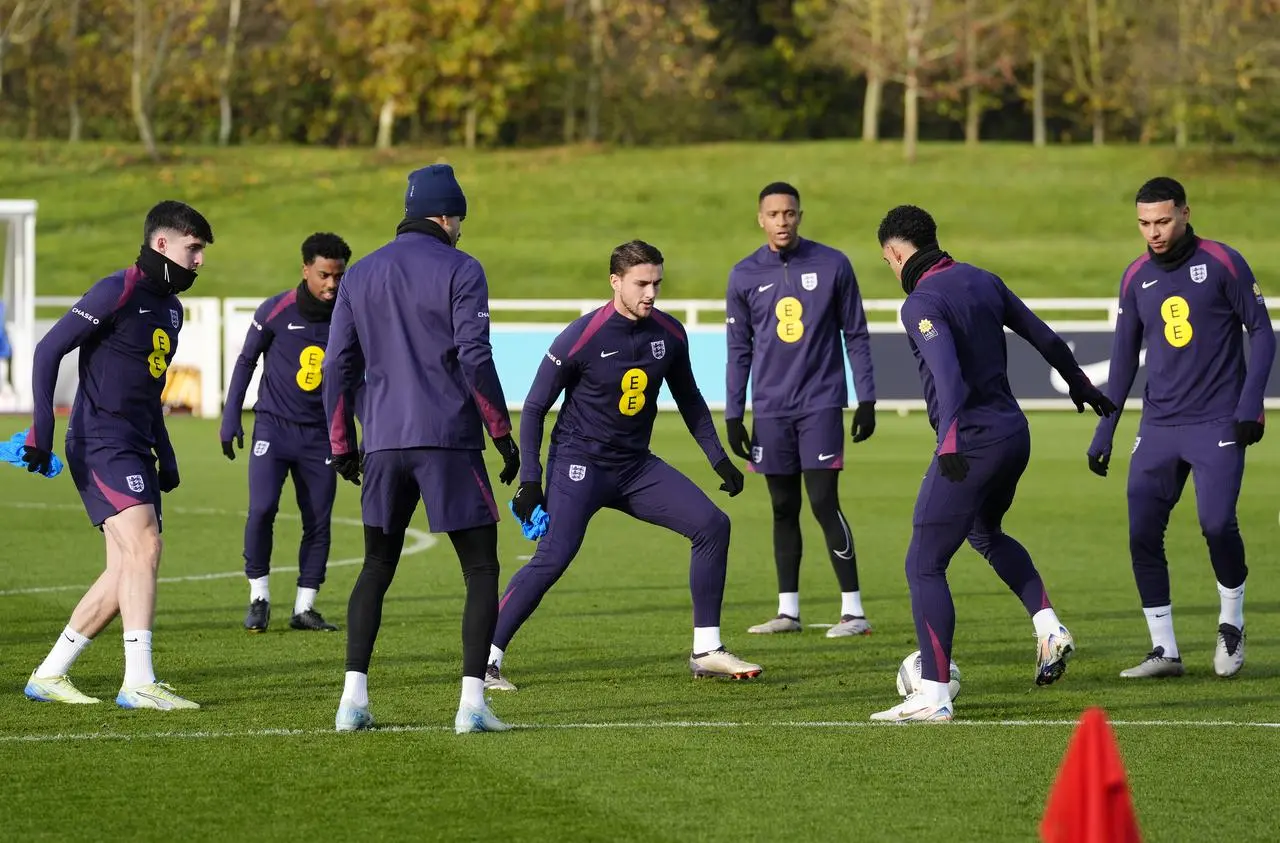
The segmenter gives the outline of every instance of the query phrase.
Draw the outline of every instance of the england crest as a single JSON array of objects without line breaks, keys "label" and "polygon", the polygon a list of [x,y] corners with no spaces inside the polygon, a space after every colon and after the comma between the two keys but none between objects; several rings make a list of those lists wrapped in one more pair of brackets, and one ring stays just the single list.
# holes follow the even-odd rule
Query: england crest
[{"label": "england crest", "polygon": [[571,480],[577,482],[581,481],[585,478],[586,472],[586,468],[584,465],[576,464],[571,464],[568,471],[568,475]]},{"label": "england crest", "polygon": [[1190,267],[1190,277],[1193,282],[1198,283],[1203,283],[1207,278],[1207,265],[1203,264],[1199,264]]},{"label": "england crest", "polygon": [[254,456],[262,456],[266,454],[269,448],[269,441],[263,440],[257,440],[254,444],[253,450],[252,452]]},{"label": "england crest", "polygon": [[665,355],[665,340],[658,340],[656,341],[651,341],[651,350],[655,359],[662,359]]},{"label": "england crest", "polygon": [[751,456],[752,462],[757,464],[762,461],[763,451],[762,446],[753,446],[751,449]]},{"label": "england crest", "polygon": [[170,309],[169,312],[172,326],[175,330],[179,328],[180,324],[180,315],[178,311],[174,309]]},{"label": "england crest", "polygon": [[126,480],[129,490],[135,494],[143,492],[145,487],[143,476],[136,474],[126,476]]},{"label": "england crest", "polygon": [[804,290],[809,291],[816,289],[818,282],[818,278],[817,273],[802,273],[801,278],[801,284]]}]

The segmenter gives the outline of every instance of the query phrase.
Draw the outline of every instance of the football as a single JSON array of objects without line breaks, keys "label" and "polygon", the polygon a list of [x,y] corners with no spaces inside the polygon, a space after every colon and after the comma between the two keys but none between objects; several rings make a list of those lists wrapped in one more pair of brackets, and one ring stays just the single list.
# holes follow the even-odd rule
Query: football
[{"label": "football", "polygon": [[[913,692],[921,678],[921,652],[917,650],[908,655],[901,663],[897,672],[896,684],[899,694],[905,698]],[[948,687],[951,699],[955,699],[959,695],[961,684],[961,673],[953,660],[950,665],[950,676]]]}]

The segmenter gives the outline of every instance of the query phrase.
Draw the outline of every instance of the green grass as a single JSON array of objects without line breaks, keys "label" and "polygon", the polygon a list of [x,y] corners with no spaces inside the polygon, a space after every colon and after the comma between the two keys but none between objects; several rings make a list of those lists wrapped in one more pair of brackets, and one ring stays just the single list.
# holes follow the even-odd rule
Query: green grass
[{"label": "green grass", "polygon": [[[1280,553],[1276,524],[1280,449],[1269,439],[1252,449],[1239,516],[1255,572],[1248,589],[1249,662],[1239,679],[1219,681],[1210,668],[1218,605],[1190,490],[1174,516],[1168,541],[1178,633],[1189,674],[1177,682],[1125,684],[1115,674],[1144,655],[1149,644],[1128,564],[1122,456],[1106,481],[1087,474],[1083,454],[1092,425],[1074,414],[1034,415],[1035,454],[1006,527],[1029,547],[1081,649],[1062,683],[1034,688],[1032,629],[1020,606],[971,549],[962,550],[951,570],[959,621],[955,657],[965,678],[954,725],[928,727],[794,726],[782,722],[864,723],[869,713],[892,704],[895,665],[915,646],[903,569],[912,504],[932,438],[923,416],[883,416],[875,438],[851,449],[841,495],[856,534],[866,605],[876,633],[867,639],[830,641],[818,630],[767,639],[744,633],[776,610],[767,497],[759,477],[736,499],[727,499],[674,413],[661,416],[653,447],[700,483],[732,515],[734,531],[723,624],[727,644],[767,669],[754,683],[694,682],[684,663],[691,637],[685,541],[610,512],[594,520],[580,556],[509,649],[507,672],[521,691],[492,700],[501,717],[530,728],[503,735],[454,736],[462,582],[447,540],[405,559],[389,596],[371,677],[372,710],[382,723],[415,731],[336,736],[331,730],[342,677],[344,636],[289,632],[290,573],[272,577],[276,611],[269,633],[250,637],[240,627],[248,593],[238,571],[246,493],[244,459],[229,464],[220,455],[212,422],[171,420],[185,481],[167,500],[165,576],[230,572],[231,577],[162,584],[156,623],[156,660],[162,677],[206,706],[199,712],[166,714],[40,705],[23,700],[20,687],[62,628],[80,590],[1,596],[0,769],[5,769],[4,837],[17,840],[186,839],[837,840],[1031,841],[1072,727],[1042,721],[1074,721],[1086,706],[1101,705],[1115,721],[1191,721],[1205,725],[1115,725],[1140,821],[1149,841],[1265,840],[1274,838],[1273,770],[1280,759],[1280,729],[1213,726],[1210,721],[1280,722],[1280,589],[1268,563]],[[47,482],[5,468],[0,508],[6,550],[0,590],[88,584],[101,569],[102,539],[87,524],[67,475]],[[808,514],[802,601],[805,623],[831,622],[838,611],[837,587]],[[118,624],[85,653],[73,673],[83,691],[113,698],[123,668]],[[345,604],[357,567],[333,566],[318,607],[345,628]],[[531,547],[507,518],[500,526],[504,584]],[[346,522],[334,527],[334,561],[361,554],[360,530]],[[299,523],[293,518],[277,526],[277,564],[292,565]],[[336,511],[342,519],[358,519],[358,494],[344,484]],[[670,720],[754,724],[700,728],[638,727]],[[630,723],[626,728],[562,729],[557,724]],[[971,725],[1000,720],[1033,721],[1023,726]],[[1132,413],[1122,425],[1120,442],[1135,432]]]},{"label": "green grass", "polygon": [[462,246],[484,262],[494,297],[598,297],[606,292],[608,252],[618,243],[637,237],[656,243],[667,257],[667,297],[720,298],[731,265],[762,243],[755,219],[755,194],[769,180],[788,179],[802,190],[806,215],[802,233],[847,251],[868,297],[898,297],[901,291],[880,258],[874,230],[886,209],[903,202],[929,207],[939,221],[943,245],[958,257],[986,265],[1026,296],[1112,296],[1124,267],[1142,251],[1131,200],[1138,185],[1155,174],[1174,174],[1187,184],[1197,230],[1241,249],[1261,280],[1280,274],[1280,251],[1270,193],[1275,175],[1263,165],[1141,147],[1035,149],[1026,145],[986,144],[972,150],[954,144],[925,144],[915,167],[902,164],[899,145],[834,141],[784,144],[719,144],[656,150],[560,149],[487,153],[444,150],[369,151],[279,147],[175,148],[161,165],[148,162],[131,146],[0,143],[0,181],[5,196],[38,199],[38,285],[42,295],[74,295],[135,256],[144,212],[161,198],[190,200],[210,218],[218,239],[193,294],[266,297],[295,282],[301,241],[314,230],[336,230],[362,255],[389,240],[400,217],[406,173],[438,159],[455,163],[470,202]]}]

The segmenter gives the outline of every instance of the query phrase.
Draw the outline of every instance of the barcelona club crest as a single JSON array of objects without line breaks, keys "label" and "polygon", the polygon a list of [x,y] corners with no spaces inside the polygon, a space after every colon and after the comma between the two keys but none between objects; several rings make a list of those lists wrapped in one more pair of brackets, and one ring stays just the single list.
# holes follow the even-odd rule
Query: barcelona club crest
[{"label": "barcelona club crest", "polygon": [[1190,277],[1193,282],[1198,283],[1203,283],[1207,278],[1207,264],[1199,264],[1190,267]]},{"label": "barcelona club crest", "polygon": [[170,315],[172,327],[176,330],[180,325],[180,313],[175,309],[170,309],[169,313]]},{"label": "barcelona club crest", "polygon": [[651,341],[651,350],[655,359],[663,359],[665,355],[665,341],[663,340]]}]

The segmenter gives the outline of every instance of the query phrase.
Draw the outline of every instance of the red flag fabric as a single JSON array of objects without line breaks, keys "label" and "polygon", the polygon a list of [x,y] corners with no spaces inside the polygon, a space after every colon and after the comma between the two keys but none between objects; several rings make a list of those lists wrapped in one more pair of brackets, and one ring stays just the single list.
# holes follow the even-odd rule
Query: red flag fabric
[{"label": "red flag fabric", "polygon": [[1085,710],[1068,746],[1052,789],[1040,827],[1040,838],[1045,843],[1141,843],[1139,828],[1130,797],[1126,773],[1114,736],[1102,709],[1095,707]]}]

